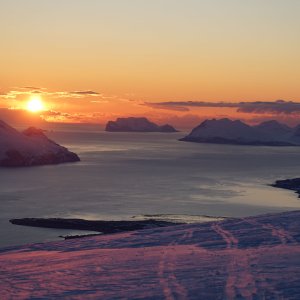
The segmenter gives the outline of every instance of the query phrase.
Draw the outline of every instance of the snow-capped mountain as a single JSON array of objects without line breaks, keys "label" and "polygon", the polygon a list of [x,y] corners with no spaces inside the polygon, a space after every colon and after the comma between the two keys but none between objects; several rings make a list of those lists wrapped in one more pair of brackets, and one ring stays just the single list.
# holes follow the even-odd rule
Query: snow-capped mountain
[{"label": "snow-capped mountain", "polygon": [[287,146],[296,144],[294,140],[291,137],[292,129],[287,126],[274,121],[265,122],[255,126],[251,126],[244,123],[239,120],[234,121],[226,118],[224,119],[214,119],[205,121],[191,131],[192,132],[181,140],[194,142],[205,143],[231,144],[252,145]]},{"label": "snow-capped mountain", "polygon": [[59,145],[46,137],[42,130],[33,127],[29,128],[22,133],[0,120],[0,166],[14,167],[23,166],[30,166],[39,165],[54,164],[79,161],[80,159],[75,153],[71,152],[66,148]]},{"label": "snow-capped mountain", "polygon": [[131,117],[127,117],[129,118],[119,118],[115,121],[109,121],[106,126],[106,131],[115,132],[178,132],[175,128],[168,124],[161,126],[149,121],[148,119],[143,117],[141,118]]}]

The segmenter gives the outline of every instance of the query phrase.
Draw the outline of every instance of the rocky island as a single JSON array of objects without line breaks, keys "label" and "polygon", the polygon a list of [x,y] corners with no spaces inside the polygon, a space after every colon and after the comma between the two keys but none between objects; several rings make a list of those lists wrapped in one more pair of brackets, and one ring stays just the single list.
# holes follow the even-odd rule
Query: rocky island
[{"label": "rocky island", "polygon": [[160,126],[150,121],[146,118],[142,117],[141,118],[133,117],[129,117],[127,118],[119,118],[115,121],[109,121],[106,126],[106,131],[113,132],[163,132],[167,133],[178,132],[174,127],[168,124],[167,124]]},{"label": "rocky island", "polygon": [[58,144],[51,140],[45,135],[43,130],[31,127],[21,133],[4,122],[0,120],[0,166],[7,167],[20,167],[42,165],[57,164],[69,162],[76,162],[80,160],[77,154],[70,151],[66,148]]},{"label": "rocky island", "polygon": [[217,119],[206,120],[202,123],[191,131],[192,132],[179,141],[195,142],[198,143],[206,143],[223,144],[242,145],[269,146],[300,146],[300,139],[298,133],[298,128],[291,128],[284,124],[282,124],[276,121],[267,121],[255,126],[251,126],[239,120],[231,120],[227,118],[217,120]]}]

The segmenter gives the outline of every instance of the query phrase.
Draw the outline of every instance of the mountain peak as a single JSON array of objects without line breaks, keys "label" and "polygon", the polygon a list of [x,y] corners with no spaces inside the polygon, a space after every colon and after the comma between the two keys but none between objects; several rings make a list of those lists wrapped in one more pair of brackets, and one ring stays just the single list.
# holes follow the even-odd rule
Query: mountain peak
[{"label": "mountain peak", "polygon": [[57,144],[51,140],[43,133],[43,130],[32,127],[27,129],[22,133],[18,131],[4,122],[0,120],[0,166],[15,167],[54,164],[79,161],[80,159],[75,153],[71,152],[66,148]]},{"label": "mountain peak", "polygon": [[206,120],[197,127],[192,130],[191,133],[182,139],[184,141],[188,141],[204,143],[232,144],[253,145],[265,145],[282,146],[293,145],[294,143],[289,141],[289,133],[291,129],[287,126],[279,123],[276,121],[271,121],[265,122],[257,126],[251,126],[246,124],[239,120],[233,120],[226,118],[217,120],[217,119]]},{"label": "mountain peak", "polygon": [[257,128],[259,126],[261,127],[266,126],[275,127],[279,127],[290,128],[290,127],[284,124],[279,122],[276,120],[268,120],[270,121],[265,121],[261,123],[258,125],[257,124]]}]

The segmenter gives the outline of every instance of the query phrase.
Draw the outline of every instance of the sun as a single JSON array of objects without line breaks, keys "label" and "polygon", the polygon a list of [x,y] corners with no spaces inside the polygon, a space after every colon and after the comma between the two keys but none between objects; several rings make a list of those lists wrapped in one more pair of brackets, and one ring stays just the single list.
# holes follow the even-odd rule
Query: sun
[{"label": "sun", "polygon": [[35,97],[28,101],[28,102],[26,107],[28,111],[33,112],[38,112],[44,110],[44,105],[42,99],[39,97]]}]

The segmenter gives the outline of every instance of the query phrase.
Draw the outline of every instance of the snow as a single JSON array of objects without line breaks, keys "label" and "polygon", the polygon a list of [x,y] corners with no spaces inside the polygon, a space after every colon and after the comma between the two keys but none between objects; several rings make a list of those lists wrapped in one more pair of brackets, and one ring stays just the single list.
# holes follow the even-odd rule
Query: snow
[{"label": "snow", "polygon": [[0,251],[0,286],[2,299],[169,299],[300,299],[300,293],[300,211],[238,219],[232,219],[219,222],[181,225],[132,232],[51,243],[15,247]]}]

